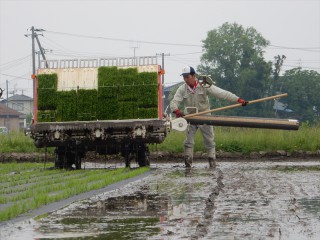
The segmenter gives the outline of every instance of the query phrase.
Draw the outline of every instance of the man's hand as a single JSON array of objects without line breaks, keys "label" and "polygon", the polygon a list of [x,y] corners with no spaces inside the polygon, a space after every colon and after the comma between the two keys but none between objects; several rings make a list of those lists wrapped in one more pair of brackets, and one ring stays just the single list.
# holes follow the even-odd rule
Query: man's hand
[{"label": "man's hand", "polygon": [[182,117],[184,117],[185,116],[183,112],[182,113],[179,109],[175,109],[177,110],[173,111],[173,114],[174,112],[177,118]]},{"label": "man's hand", "polygon": [[242,106],[246,106],[248,103],[249,102],[241,98],[238,98],[237,102],[242,104]]}]

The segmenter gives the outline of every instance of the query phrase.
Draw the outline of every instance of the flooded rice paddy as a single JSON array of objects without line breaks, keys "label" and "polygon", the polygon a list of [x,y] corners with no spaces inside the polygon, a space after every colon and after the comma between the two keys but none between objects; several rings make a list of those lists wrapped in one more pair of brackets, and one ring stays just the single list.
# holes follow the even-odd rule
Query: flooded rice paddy
[{"label": "flooded rice paddy", "polygon": [[192,169],[186,170],[181,163],[173,164],[165,163],[151,165],[156,170],[149,176],[134,182],[129,183],[118,189],[100,194],[60,209],[37,221],[33,219],[19,223],[0,227],[0,239],[130,239],[280,239],[320,239],[320,162],[316,161],[308,162],[219,162],[216,169],[209,169],[206,163],[195,163]]}]

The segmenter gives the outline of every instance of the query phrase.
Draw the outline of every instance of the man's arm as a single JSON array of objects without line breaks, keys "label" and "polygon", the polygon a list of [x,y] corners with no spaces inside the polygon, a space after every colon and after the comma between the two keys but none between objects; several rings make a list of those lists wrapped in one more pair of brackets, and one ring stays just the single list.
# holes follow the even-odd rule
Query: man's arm
[{"label": "man's arm", "polygon": [[231,102],[238,102],[236,101],[240,98],[238,96],[230,92],[220,88],[214,85],[213,85],[209,88],[207,88],[208,94],[210,96],[220,99],[227,100]]}]

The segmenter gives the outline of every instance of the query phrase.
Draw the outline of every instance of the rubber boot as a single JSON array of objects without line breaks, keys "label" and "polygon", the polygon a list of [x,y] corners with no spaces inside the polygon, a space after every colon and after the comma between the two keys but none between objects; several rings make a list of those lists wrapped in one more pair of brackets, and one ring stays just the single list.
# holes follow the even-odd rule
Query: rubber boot
[{"label": "rubber boot", "polygon": [[209,168],[215,168],[216,166],[216,155],[215,148],[211,148],[213,149],[209,149],[207,152],[207,156],[209,164]]},{"label": "rubber boot", "polygon": [[184,157],[185,163],[186,168],[190,168],[192,167],[193,155],[193,148],[185,148],[185,153]]},{"label": "rubber boot", "polygon": [[216,167],[216,163],[214,158],[209,157],[208,160],[209,164],[209,168],[215,168]]}]

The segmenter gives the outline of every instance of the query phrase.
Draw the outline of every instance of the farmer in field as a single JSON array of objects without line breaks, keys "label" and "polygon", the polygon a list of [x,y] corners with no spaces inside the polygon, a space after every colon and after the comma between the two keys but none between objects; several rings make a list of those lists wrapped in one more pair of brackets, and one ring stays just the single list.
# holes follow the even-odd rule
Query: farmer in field
[{"label": "farmer in field", "polygon": [[[209,100],[208,95],[219,99],[223,99],[232,102],[237,102],[242,104],[242,106],[246,106],[248,102],[232,93],[222,89],[212,84],[210,87],[202,85],[196,77],[196,73],[193,67],[187,66],[182,69],[182,75],[185,83],[178,88],[170,104],[171,109],[177,118],[182,117],[186,114],[191,114],[197,111],[200,112],[210,110]],[[213,126],[209,126],[205,124],[203,125],[190,125],[186,132],[186,138],[184,142],[184,155],[185,165],[187,168],[191,168],[193,159],[194,145],[194,137],[197,130],[199,128],[202,134],[206,150],[210,168],[214,168],[216,165],[215,161],[216,157],[214,137]],[[184,111],[179,110],[179,104],[183,101],[184,105]]]}]

